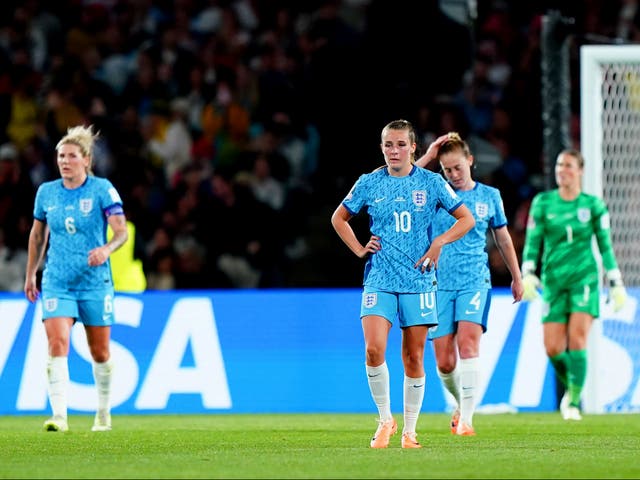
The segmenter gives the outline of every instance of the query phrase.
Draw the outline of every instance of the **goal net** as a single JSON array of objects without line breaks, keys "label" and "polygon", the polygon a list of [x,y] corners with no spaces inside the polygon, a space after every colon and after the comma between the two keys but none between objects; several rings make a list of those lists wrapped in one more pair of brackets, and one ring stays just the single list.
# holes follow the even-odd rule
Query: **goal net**
[{"label": "goal net", "polygon": [[[584,191],[603,197],[610,210],[612,243],[626,287],[640,287],[640,45],[592,45],[580,47],[581,149],[585,159]],[[637,300],[632,295],[622,312],[613,313],[603,302],[600,321],[595,321],[589,341],[589,369],[583,404],[585,412],[598,413],[640,410],[640,394],[633,386],[637,381],[637,371],[640,364],[640,330],[635,321]]]}]

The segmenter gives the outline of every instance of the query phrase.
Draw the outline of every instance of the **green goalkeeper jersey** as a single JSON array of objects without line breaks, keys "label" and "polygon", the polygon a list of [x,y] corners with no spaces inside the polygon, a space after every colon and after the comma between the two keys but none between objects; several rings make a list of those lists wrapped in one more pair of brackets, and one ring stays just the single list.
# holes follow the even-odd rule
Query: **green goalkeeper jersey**
[{"label": "green goalkeeper jersey", "polygon": [[568,201],[561,198],[557,189],[537,194],[534,198],[530,208],[523,254],[523,265],[535,266],[542,252],[541,280],[544,288],[557,290],[567,286],[584,285],[598,283],[598,268],[592,247],[592,239],[595,235],[605,270],[608,272],[618,268],[610,236],[610,222],[607,208],[603,200],[593,195],[580,193],[576,199]]}]

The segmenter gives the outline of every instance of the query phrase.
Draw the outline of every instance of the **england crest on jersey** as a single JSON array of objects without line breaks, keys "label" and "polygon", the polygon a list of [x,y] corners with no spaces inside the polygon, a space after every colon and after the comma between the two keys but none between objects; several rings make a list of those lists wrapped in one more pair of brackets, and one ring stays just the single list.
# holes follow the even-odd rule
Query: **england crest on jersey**
[{"label": "england crest on jersey", "polygon": [[87,214],[92,211],[93,203],[93,199],[88,198],[90,199],[80,199],[79,206],[81,213],[86,214]]},{"label": "england crest on jersey", "polygon": [[483,218],[487,216],[488,214],[488,204],[483,202],[476,202],[475,205],[475,210],[476,214],[479,218]]},{"label": "england crest on jersey", "polygon": [[418,207],[424,207],[426,204],[426,190],[414,190],[416,191],[412,191],[412,200],[414,204]]},{"label": "england crest on jersey", "polygon": [[591,218],[591,213],[590,209],[586,208],[579,208],[577,211],[577,217],[580,222],[584,223],[588,222]]}]

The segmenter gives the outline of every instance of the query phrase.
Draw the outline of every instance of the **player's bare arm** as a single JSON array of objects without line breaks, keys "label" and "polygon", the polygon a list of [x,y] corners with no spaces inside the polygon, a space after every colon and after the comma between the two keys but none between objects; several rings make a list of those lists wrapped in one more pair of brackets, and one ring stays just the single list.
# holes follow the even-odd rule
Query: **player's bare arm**
[{"label": "player's bare arm", "polygon": [[420,268],[422,272],[432,268],[437,268],[437,264],[441,253],[442,247],[447,244],[459,239],[463,236],[475,226],[475,220],[470,210],[463,204],[451,213],[457,220],[449,229],[434,239],[426,253],[415,263],[414,268]]},{"label": "player's bare arm", "polygon": [[33,302],[38,299],[39,292],[36,285],[36,278],[38,267],[44,255],[48,230],[45,223],[35,219],[30,232],[28,243],[28,254],[25,279],[24,292],[29,301]]},{"label": "player's bare arm", "polygon": [[90,266],[95,266],[102,265],[109,257],[111,253],[112,253],[122,246],[128,240],[128,234],[126,226],[126,217],[123,215],[112,215],[108,217],[108,222],[112,229],[114,234],[112,238],[104,245],[91,250],[88,256],[88,262]]},{"label": "player's bare arm", "polygon": [[352,252],[360,258],[364,258],[367,254],[374,253],[380,249],[379,237],[372,235],[366,245],[364,247],[357,238],[349,222],[352,217],[348,210],[341,204],[337,208],[334,212],[331,218],[331,222],[338,235]]},{"label": "player's bare arm", "polygon": [[517,257],[511,236],[510,235],[506,226],[505,226],[492,230],[497,247],[512,277],[511,288],[514,303],[521,301],[523,296],[524,290],[522,279]]}]

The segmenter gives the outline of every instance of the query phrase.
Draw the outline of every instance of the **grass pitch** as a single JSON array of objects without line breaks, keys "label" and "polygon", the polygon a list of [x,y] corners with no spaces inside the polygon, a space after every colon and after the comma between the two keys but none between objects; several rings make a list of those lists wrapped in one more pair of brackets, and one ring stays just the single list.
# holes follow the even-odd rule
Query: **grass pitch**
[{"label": "grass pitch", "polygon": [[[94,416],[72,415],[69,419],[70,431],[64,434],[41,431],[44,416],[0,416],[0,478],[385,478],[640,478],[640,414],[586,415],[581,422],[566,422],[556,413],[520,413],[493,415],[475,414],[474,423],[478,436],[458,437],[449,434],[449,416],[442,414],[421,414],[418,426],[419,439],[424,448],[417,450],[401,450],[399,433],[394,437],[388,450],[372,450],[367,445],[377,425],[373,414],[179,415],[113,415],[114,431],[95,433],[90,431]],[[401,415],[396,415],[401,429]]]}]

